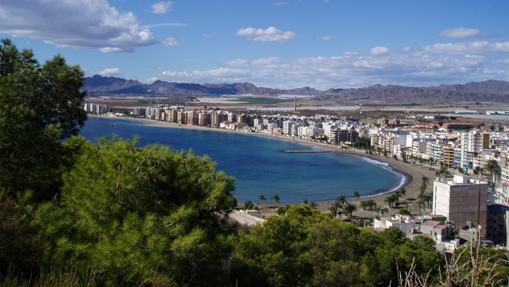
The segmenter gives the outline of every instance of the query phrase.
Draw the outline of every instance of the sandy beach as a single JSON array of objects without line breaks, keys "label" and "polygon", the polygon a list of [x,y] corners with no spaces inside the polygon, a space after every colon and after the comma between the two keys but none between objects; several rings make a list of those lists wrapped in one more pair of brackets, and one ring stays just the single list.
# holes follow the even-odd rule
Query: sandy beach
[{"label": "sandy beach", "polygon": [[[374,195],[364,196],[362,199],[370,198],[376,201],[379,206],[383,206],[386,197],[400,188],[404,187],[407,192],[402,201],[415,199],[419,194],[423,176],[428,177],[430,181],[427,188],[431,190],[431,183],[435,176],[435,171],[427,167],[404,162],[387,157],[376,155],[368,155],[363,151],[350,148],[346,149],[340,146],[335,146],[303,139],[291,138],[286,136],[252,132],[247,132],[191,125],[182,125],[161,121],[153,120],[142,118],[118,117],[111,117],[99,116],[102,118],[107,118],[125,120],[131,120],[140,121],[147,125],[168,128],[174,128],[205,131],[210,132],[218,132],[238,134],[253,136],[258,136],[301,144],[311,146],[336,152],[348,153],[367,158],[381,163],[385,163],[393,170],[402,174],[405,179],[401,186],[395,190],[390,191]],[[320,209],[326,210],[334,201],[321,201],[317,203]]]}]

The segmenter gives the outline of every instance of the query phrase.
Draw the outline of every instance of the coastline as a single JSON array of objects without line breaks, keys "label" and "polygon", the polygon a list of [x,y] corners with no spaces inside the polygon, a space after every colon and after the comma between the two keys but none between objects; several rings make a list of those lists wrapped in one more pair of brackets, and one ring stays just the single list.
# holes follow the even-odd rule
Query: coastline
[{"label": "coastline", "polygon": [[[165,128],[173,128],[211,132],[220,132],[241,135],[254,136],[258,136],[274,140],[285,141],[328,150],[332,152],[345,153],[357,156],[366,161],[374,161],[370,163],[381,165],[402,176],[402,180],[399,185],[389,190],[374,194],[362,196],[361,199],[372,199],[380,205],[384,205],[384,199],[399,189],[404,188],[408,191],[402,200],[416,198],[420,191],[421,177],[426,176],[433,179],[434,174],[428,168],[407,163],[378,155],[368,155],[363,151],[350,148],[346,149],[340,146],[336,146],[302,139],[291,138],[286,136],[252,132],[245,132],[233,130],[192,125],[182,125],[143,118],[119,117],[106,116],[88,115],[90,117],[111,119],[120,120],[139,121],[146,125]],[[320,209],[327,209],[335,200],[324,200],[316,202]],[[354,200],[351,196],[348,200]],[[286,204],[280,204],[281,207]]]}]

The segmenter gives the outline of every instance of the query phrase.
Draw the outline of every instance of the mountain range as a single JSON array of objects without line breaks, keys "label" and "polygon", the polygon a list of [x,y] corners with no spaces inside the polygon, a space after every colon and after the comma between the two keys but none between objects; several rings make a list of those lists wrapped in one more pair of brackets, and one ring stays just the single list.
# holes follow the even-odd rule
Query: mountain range
[{"label": "mountain range", "polygon": [[312,96],[318,99],[323,99],[354,103],[375,103],[406,104],[476,102],[509,102],[509,82],[492,80],[462,84],[416,87],[396,85],[377,85],[361,88],[337,89],[319,90],[308,87],[293,89],[278,89],[263,87],[258,87],[251,83],[198,84],[194,83],[183,83],[167,82],[159,80],[149,84],[144,83],[134,80],[125,79],[117,77],[106,77],[98,75],[86,78],[83,88],[91,96],[114,96],[118,97],[126,96],[161,97],[184,97],[193,98],[207,96],[238,95],[249,94],[263,96],[290,95],[299,95]]}]

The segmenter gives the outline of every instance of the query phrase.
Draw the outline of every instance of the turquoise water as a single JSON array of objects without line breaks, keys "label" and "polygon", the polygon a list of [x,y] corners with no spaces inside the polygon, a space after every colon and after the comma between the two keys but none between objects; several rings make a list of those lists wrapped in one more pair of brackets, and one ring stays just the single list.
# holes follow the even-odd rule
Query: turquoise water
[{"label": "turquoise water", "polygon": [[402,175],[393,171],[384,164],[375,162],[359,156],[341,153],[284,153],[283,150],[296,149],[309,149],[313,147],[264,137],[208,131],[203,131],[157,127],[146,125],[141,121],[120,120],[101,118],[89,118],[80,134],[93,141],[100,137],[116,135],[123,138],[140,137],[140,145],[157,144],[166,145],[177,151],[191,150],[198,155],[207,155],[217,163],[217,168],[236,178],[234,197],[241,202],[248,200],[257,201],[259,195],[263,193],[268,200],[273,194],[278,194],[282,203],[298,203],[306,199],[313,201],[331,200],[340,195],[351,196],[356,190],[362,195],[372,195],[390,190],[400,185],[402,181]]}]

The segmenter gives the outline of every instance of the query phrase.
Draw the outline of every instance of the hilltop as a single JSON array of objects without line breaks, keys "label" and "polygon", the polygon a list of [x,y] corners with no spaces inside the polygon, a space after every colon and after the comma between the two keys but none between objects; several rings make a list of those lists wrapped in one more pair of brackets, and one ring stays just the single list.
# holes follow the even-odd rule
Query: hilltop
[{"label": "hilltop", "polygon": [[368,87],[358,88],[318,90],[310,87],[305,87],[293,89],[278,89],[266,87],[259,87],[249,82],[239,83],[220,83],[208,84],[168,82],[159,80],[152,83],[144,83],[134,80],[125,79],[117,77],[105,77],[98,75],[85,78],[84,90],[88,91],[90,96],[133,96],[156,97],[195,97],[249,94],[263,96],[292,95],[300,95],[309,96],[319,99],[323,99],[354,103],[386,103],[390,104],[399,103],[431,104],[440,103],[475,102],[509,102],[509,82],[504,81],[490,80],[479,82],[471,82],[464,84],[457,84],[422,87],[416,87],[397,85],[373,85]]}]

